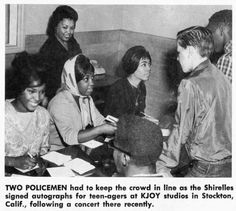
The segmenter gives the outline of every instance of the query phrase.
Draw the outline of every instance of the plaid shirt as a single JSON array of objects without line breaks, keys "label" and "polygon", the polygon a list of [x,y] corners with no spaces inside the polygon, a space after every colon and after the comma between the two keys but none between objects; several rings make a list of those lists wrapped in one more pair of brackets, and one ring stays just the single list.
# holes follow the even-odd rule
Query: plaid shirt
[{"label": "plaid shirt", "polygon": [[217,63],[217,67],[224,73],[231,83],[232,83],[232,41],[228,41],[224,47],[224,52],[225,52],[219,59]]}]

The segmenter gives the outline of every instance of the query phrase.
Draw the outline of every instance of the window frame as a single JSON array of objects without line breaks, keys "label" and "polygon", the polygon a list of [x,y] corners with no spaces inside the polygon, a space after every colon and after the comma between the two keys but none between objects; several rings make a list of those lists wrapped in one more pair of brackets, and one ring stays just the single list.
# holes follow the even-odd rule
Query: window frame
[{"label": "window frame", "polygon": [[[9,41],[7,44],[5,38],[5,54],[16,53],[24,50],[25,46],[24,35],[24,9],[23,5],[11,4],[9,4],[10,8],[9,17]],[[6,26],[5,29],[6,31]]]}]

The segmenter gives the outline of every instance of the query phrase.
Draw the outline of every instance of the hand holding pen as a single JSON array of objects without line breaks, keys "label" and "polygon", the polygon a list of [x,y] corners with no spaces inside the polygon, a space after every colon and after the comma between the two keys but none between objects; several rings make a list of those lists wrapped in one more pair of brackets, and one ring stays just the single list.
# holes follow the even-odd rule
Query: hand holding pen
[{"label": "hand holding pen", "polygon": [[24,170],[33,168],[37,163],[37,159],[27,153],[21,156],[15,157],[13,157],[13,165],[15,168],[24,169]]},{"label": "hand holding pen", "polygon": [[29,151],[27,154],[27,157],[26,162],[28,163],[29,167],[29,168],[33,168],[37,163],[37,155],[33,156]]}]

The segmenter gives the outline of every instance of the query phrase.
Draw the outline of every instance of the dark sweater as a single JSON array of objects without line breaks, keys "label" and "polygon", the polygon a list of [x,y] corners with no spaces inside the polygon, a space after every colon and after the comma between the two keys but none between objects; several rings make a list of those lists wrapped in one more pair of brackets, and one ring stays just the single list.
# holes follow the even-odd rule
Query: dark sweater
[{"label": "dark sweater", "polygon": [[39,53],[43,56],[44,60],[48,67],[48,79],[47,83],[46,94],[49,99],[50,100],[55,94],[58,88],[60,87],[61,83],[61,75],[64,64],[68,59],[82,52],[80,48],[80,46],[77,42],[73,36],[68,42],[68,50],[65,49],[62,45],[57,39],[56,37],[49,37],[45,42],[40,49]]},{"label": "dark sweater", "polygon": [[144,112],[145,106],[146,106],[145,102],[146,98],[146,88],[144,82],[140,83],[138,88],[133,87],[128,81],[127,78],[124,78],[119,80],[112,85],[110,89],[106,100],[106,104],[104,114],[107,115],[109,114],[118,118],[123,114],[133,114],[141,116],[144,116],[139,112]]}]

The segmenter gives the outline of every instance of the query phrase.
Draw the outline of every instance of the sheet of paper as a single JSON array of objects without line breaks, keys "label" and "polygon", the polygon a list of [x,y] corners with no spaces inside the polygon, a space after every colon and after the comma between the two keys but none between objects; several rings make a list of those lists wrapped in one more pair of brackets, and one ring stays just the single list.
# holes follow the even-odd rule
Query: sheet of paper
[{"label": "sheet of paper", "polygon": [[106,120],[113,123],[117,123],[119,120],[119,119],[110,115],[107,115],[105,119]]},{"label": "sheet of paper", "polygon": [[37,163],[33,168],[25,169],[16,168],[17,170],[23,173],[26,173],[35,169],[39,168],[39,166]]},{"label": "sheet of paper", "polygon": [[89,148],[93,149],[98,147],[104,144],[95,140],[91,140],[89,141],[81,144]]},{"label": "sheet of paper", "polygon": [[76,172],[80,173],[78,174],[83,174],[95,168],[95,167],[88,162],[83,160],[79,158],[76,158],[64,164],[67,167],[75,171]]},{"label": "sheet of paper", "polygon": [[61,165],[71,160],[71,156],[69,155],[64,155],[60,153],[53,151],[51,152],[50,152],[42,156],[42,158],[58,165]]},{"label": "sheet of paper", "polygon": [[168,129],[161,129],[163,137],[164,136],[169,136],[170,134],[170,130]]},{"label": "sheet of paper", "polygon": [[27,175],[16,174],[12,174],[11,177],[31,177]]},{"label": "sheet of paper", "polygon": [[62,166],[64,167],[59,167],[47,168],[48,173],[49,171],[50,176],[55,177],[73,177],[77,175],[69,168],[67,167]]}]

